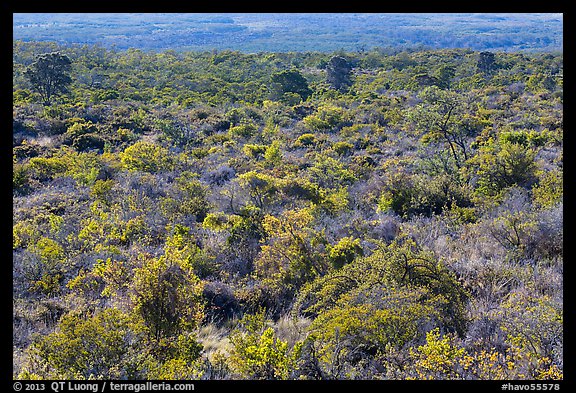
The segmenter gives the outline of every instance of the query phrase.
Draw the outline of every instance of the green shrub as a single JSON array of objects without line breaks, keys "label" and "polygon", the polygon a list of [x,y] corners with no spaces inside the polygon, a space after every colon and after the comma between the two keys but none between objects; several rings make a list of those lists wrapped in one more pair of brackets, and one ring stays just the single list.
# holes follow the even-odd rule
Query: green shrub
[{"label": "green shrub", "polygon": [[101,151],[105,148],[106,140],[99,135],[95,133],[87,133],[74,138],[71,145],[79,151],[83,151],[95,149]]},{"label": "green shrub", "polygon": [[210,154],[210,150],[207,148],[194,148],[191,152],[192,156],[193,156],[198,159],[202,159],[206,157]]},{"label": "green shrub", "polygon": [[141,171],[154,173],[166,170],[172,167],[172,162],[168,150],[158,145],[149,142],[139,141],[125,149],[120,155],[122,165],[129,171]]},{"label": "green shrub", "polygon": [[279,165],[282,159],[282,153],[280,149],[280,141],[274,140],[271,145],[267,146],[264,154],[264,158],[268,166]]},{"label": "green shrub", "polygon": [[29,165],[17,163],[13,165],[13,192],[21,194],[26,194],[30,190]]},{"label": "green shrub", "polygon": [[263,311],[255,315],[247,314],[239,321],[239,326],[234,329],[229,337],[233,347],[230,359],[231,367],[244,378],[251,379],[280,380],[288,379],[295,371],[298,357],[299,359],[302,343],[297,343],[293,348],[289,348],[287,342],[280,340],[271,327],[266,327]]},{"label": "green shrub", "polygon": [[30,348],[29,355],[36,361],[35,368],[28,371],[36,373],[47,379],[119,379],[123,377],[135,377],[129,373],[136,368],[135,359],[130,359],[131,351],[136,350],[138,341],[136,332],[132,330],[128,316],[116,309],[105,309],[91,316],[83,316],[77,312],[70,312],[62,317],[55,332],[41,336],[37,336]]},{"label": "green shrub", "polygon": [[536,171],[537,167],[535,162],[536,152],[534,149],[525,147],[520,144],[512,143],[505,143],[503,144],[490,144],[484,145],[476,156],[469,160],[472,170],[478,178],[476,188],[476,192],[488,196],[495,196],[505,189],[514,186],[527,187],[531,187],[534,183],[536,179]]},{"label": "green shrub", "polygon": [[[360,300],[371,296],[365,291],[346,295],[341,297],[334,307],[323,312],[313,321],[309,328],[309,340],[313,340],[317,348],[319,362],[331,365],[332,369],[354,364],[356,359],[374,357],[384,354],[389,347],[401,348],[405,345],[418,339],[426,324],[434,323],[438,313],[433,302],[428,299],[420,291],[403,288],[390,287],[386,289],[377,284],[371,289],[381,297],[380,304],[372,304],[372,300]],[[344,375],[333,375],[338,378],[344,378]]]},{"label": "green shrub", "polygon": [[335,142],[332,146],[333,150],[340,155],[347,155],[351,153],[353,151],[354,147],[351,143],[340,141],[339,142]]},{"label": "green shrub", "polygon": [[344,237],[332,247],[330,249],[328,256],[331,263],[334,268],[338,269],[347,264],[353,262],[356,257],[363,255],[363,251],[360,245],[360,239],[354,239],[351,237]]},{"label": "green shrub", "polygon": [[64,159],[59,157],[35,157],[30,159],[28,167],[30,175],[34,178],[40,181],[48,181],[53,179],[59,175],[64,173],[68,169],[66,163]]},{"label": "green shrub", "polygon": [[501,132],[499,136],[501,143],[506,143],[519,144],[526,147],[540,147],[545,145],[549,141],[548,133],[544,132],[538,132],[534,130],[529,131],[525,130],[519,131],[509,131]]},{"label": "green shrub", "polygon": [[[338,304],[340,298],[357,294],[362,299],[361,293],[369,293],[378,285],[388,288],[398,288],[405,287],[420,291],[417,296],[428,299],[434,303],[434,308],[437,312],[438,323],[442,324],[445,329],[463,334],[467,323],[465,308],[468,295],[451,271],[430,252],[422,250],[415,242],[404,235],[400,235],[389,245],[379,247],[375,252],[368,256],[356,258],[353,263],[346,264],[339,269],[316,279],[302,290],[294,307],[294,312],[313,317],[326,312]],[[350,304],[350,298],[348,298],[340,304]]]},{"label": "green shrub", "polygon": [[352,171],[340,161],[326,155],[318,155],[315,162],[308,170],[309,175],[311,180],[323,188],[341,188],[344,186],[351,184],[357,180]]},{"label": "green shrub", "polygon": [[263,157],[267,150],[267,146],[263,145],[251,144],[245,144],[243,148],[243,150],[244,154],[251,158],[254,158],[259,159]]},{"label": "green shrub", "polygon": [[245,123],[235,126],[230,126],[228,133],[231,138],[237,137],[241,137],[248,138],[254,135],[258,129],[256,125],[252,123]]},{"label": "green shrub", "polygon": [[539,205],[545,207],[549,207],[561,201],[563,196],[563,171],[542,171],[538,173],[539,177],[538,183],[534,185],[532,189],[534,201]]},{"label": "green shrub", "polygon": [[311,130],[316,131],[325,131],[331,128],[331,126],[329,122],[321,119],[321,118],[316,115],[309,115],[303,119],[303,121],[306,127]]},{"label": "green shrub", "polygon": [[294,144],[295,147],[306,147],[314,145],[316,142],[316,136],[313,134],[309,133],[305,133],[305,134],[300,135],[297,139]]},{"label": "green shrub", "polygon": [[141,318],[145,326],[149,338],[158,344],[165,340],[174,338],[186,331],[190,331],[197,327],[203,316],[203,306],[201,298],[201,286],[198,278],[193,274],[191,266],[187,266],[179,259],[168,254],[157,258],[145,258],[142,262],[142,266],[134,270],[131,295],[134,313]]},{"label": "green shrub", "polygon": [[78,119],[79,121],[72,124],[68,127],[64,135],[66,139],[72,141],[82,135],[90,133],[96,133],[97,129],[96,125],[90,121],[86,121],[83,119]]}]

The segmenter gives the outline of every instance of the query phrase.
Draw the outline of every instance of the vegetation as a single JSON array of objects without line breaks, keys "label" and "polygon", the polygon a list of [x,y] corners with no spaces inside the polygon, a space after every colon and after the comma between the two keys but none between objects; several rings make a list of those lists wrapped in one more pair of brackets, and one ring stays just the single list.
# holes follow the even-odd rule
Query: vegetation
[{"label": "vegetation", "polygon": [[[249,54],[233,51],[145,51],[15,40],[13,46],[13,377],[21,379],[478,379],[563,379],[563,58],[561,54],[452,49],[398,51],[272,52]],[[61,88],[47,94],[29,74],[52,52],[70,60],[69,66],[52,70],[62,77]]]},{"label": "vegetation", "polygon": [[29,80],[33,89],[39,93],[46,105],[50,104],[52,96],[61,93],[65,93],[67,85],[72,81],[69,75],[71,68],[71,61],[67,56],[56,53],[48,53],[41,56],[25,70],[24,74]]},{"label": "vegetation", "polygon": [[351,51],[368,50],[378,47],[401,48],[469,48],[481,51],[546,51],[562,49],[563,13],[557,13],[372,13],[276,13],[160,13],[154,14],[132,13],[113,14],[95,13],[15,13],[13,20],[13,39],[28,41],[57,41],[61,43],[100,43],[108,48],[113,47],[123,49],[136,48],[159,51],[169,49],[180,51],[193,50],[227,50],[234,49],[246,52],[322,51],[327,52],[342,50]]}]

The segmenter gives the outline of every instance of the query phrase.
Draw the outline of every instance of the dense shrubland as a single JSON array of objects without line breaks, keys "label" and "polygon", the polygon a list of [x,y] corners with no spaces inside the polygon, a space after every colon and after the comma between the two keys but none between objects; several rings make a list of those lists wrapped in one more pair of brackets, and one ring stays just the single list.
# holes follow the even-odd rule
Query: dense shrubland
[{"label": "dense shrubland", "polygon": [[[98,47],[15,42],[14,46],[13,97],[13,315],[14,376],[19,378],[208,379],[558,379],[563,377],[563,58],[557,54],[481,53],[468,50],[338,53],[143,52],[135,49],[115,52]],[[40,54],[56,51],[69,57],[71,64],[69,89],[46,99],[25,74]]]}]

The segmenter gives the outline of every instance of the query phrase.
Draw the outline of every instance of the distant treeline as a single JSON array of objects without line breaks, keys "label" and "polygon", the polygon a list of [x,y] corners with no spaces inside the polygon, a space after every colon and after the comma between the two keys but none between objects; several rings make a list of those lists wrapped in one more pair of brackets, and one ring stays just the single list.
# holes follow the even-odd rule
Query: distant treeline
[{"label": "distant treeline", "polygon": [[359,51],[379,47],[432,49],[447,48],[467,48],[475,50],[514,51],[562,51],[563,15],[554,13],[532,14],[515,13],[511,14],[429,14],[333,13],[311,14],[294,13],[284,14],[269,13],[219,14],[179,13],[147,14],[124,13],[108,14],[96,13],[82,14],[78,13],[58,14],[27,13],[13,15],[13,38],[26,41],[55,41],[61,43],[99,43],[107,47],[115,47],[120,49],[137,48],[148,50],[189,50],[230,49],[245,52],[274,51],[332,51],[336,50]]}]

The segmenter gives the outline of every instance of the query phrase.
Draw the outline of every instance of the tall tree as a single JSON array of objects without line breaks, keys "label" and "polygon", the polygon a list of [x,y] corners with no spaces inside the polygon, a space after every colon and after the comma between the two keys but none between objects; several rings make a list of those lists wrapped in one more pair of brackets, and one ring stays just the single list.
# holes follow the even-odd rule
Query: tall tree
[{"label": "tall tree", "polygon": [[326,69],[326,81],[334,88],[338,90],[342,90],[350,86],[352,82],[350,78],[351,68],[352,68],[350,64],[344,57],[340,56],[333,56],[328,63]]},{"label": "tall tree", "polygon": [[436,86],[425,87],[418,95],[422,102],[416,106],[414,111],[411,115],[418,129],[426,131],[423,140],[424,143],[438,142],[444,142],[449,148],[450,153],[454,160],[456,167],[460,168],[465,160],[469,159],[469,139],[475,131],[463,126],[462,121],[465,112],[465,108],[463,102],[463,96],[456,92],[448,90],[443,90]]},{"label": "tall tree", "polygon": [[449,64],[446,64],[441,66],[435,71],[434,76],[437,80],[437,84],[440,88],[445,89],[449,89],[456,72],[455,67]]},{"label": "tall tree", "polygon": [[53,96],[67,92],[67,86],[73,81],[69,74],[71,70],[71,61],[69,57],[58,52],[53,52],[40,55],[35,62],[26,69],[24,74],[28,79],[32,85],[33,89],[39,93],[45,105],[49,105]]},{"label": "tall tree", "polygon": [[482,73],[489,74],[496,68],[495,55],[494,53],[488,51],[480,52],[477,64],[477,70]]},{"label": "tall tree", "polygon": [[298,70],[294,69],[292,70],[286,70],[275,73],[271,76],[271,84],[270,88],[273,94],[281,97],[282,96],[287,93],[294,93],[299,95],[302,100],[306,100],[312,93],[306,80]]}]

